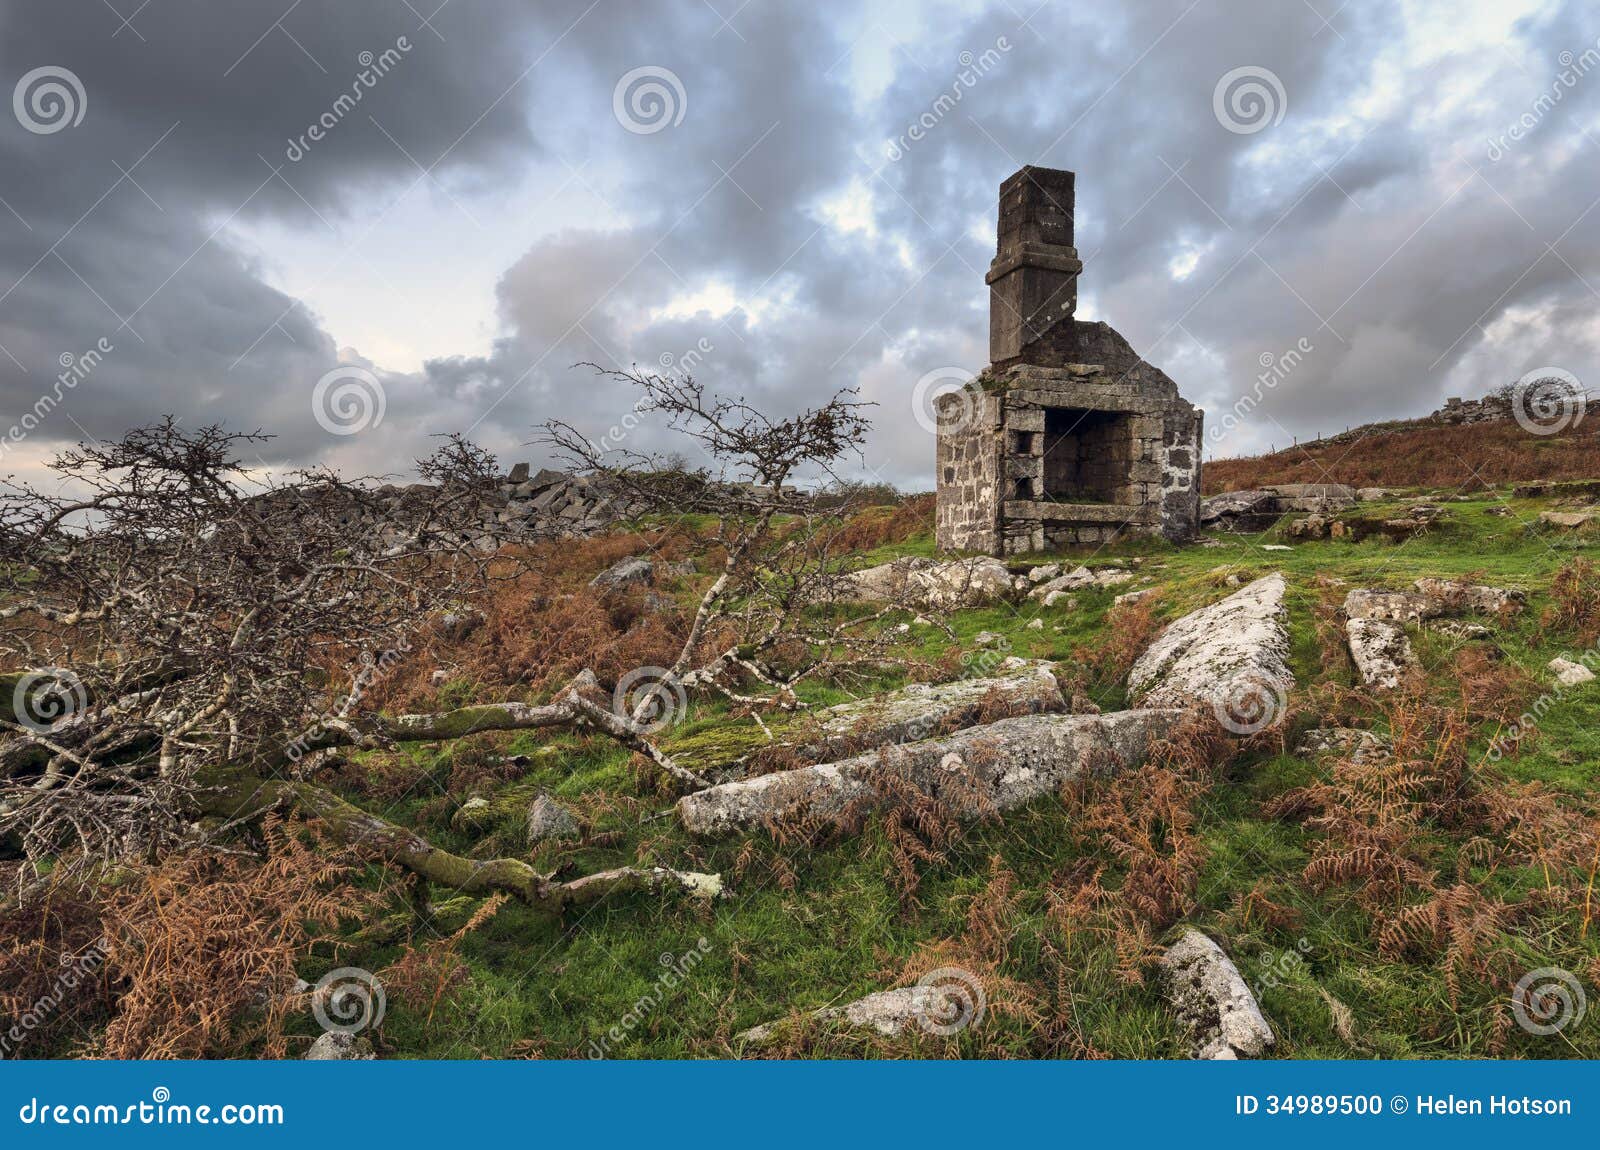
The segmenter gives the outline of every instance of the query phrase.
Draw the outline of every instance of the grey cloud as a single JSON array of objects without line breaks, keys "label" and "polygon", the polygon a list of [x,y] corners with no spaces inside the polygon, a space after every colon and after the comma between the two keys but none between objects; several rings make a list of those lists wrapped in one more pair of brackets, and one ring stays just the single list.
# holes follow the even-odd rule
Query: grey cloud
[{"label": "grey cloud", "polygon": [[[932,441],[910,416],[911,388],[924,371],[983,366],[995,188],[1018,162],[1077,169],[1084,300],[1213,411],[1229,407],[1261,370],[1260,359],[1307,339],[1316,347],[1228,442],[1237,449],[1431,408],[1447,392],[1468,394],[1549,362],[1595,377],[1594,285],[1600,285],[1599,229],[1581,221],[1600,173],[1600,146],[1579,131],[1600,101],[1600,70],[1581,79],[1526,137],[1492,163],[1486,142],[1518,120],[1559,69],[1558,53],[1594,45],[1578,5],[1555,3],[1518,29],[1529,53],[1436,51],[1428,66],[1407,59],[1404,14],[1385,3],[1350,3],[1325,26],[1308,5],[1168,2],[1111,9],[1053,3],[1027,18],[1007,5],[929,18],[880,96],[862,101],[850,86],[850,41],[869,21],[822,8],[753,4],[722,20],[703,2],[643,12],[617,4],[448,5],[437,20],[443,43],[401,6],[305,3],[284,24],[329,71],[326,76],[279,30],[233,67],[271,17],[252,5],[154,4],[136,22],[146,39],[11,8],[0,58],[7,80],[44,61],[81,71],[94,113],[76,130],[33,137],[0,116],[0,193],[35,229],[30,233],[0,211],[2,293],[147,145],[182,120],[136,175],[165,213],[124,182],[59,247],[0,303],[0,343],[30,367],[26,378],[0,356],[0,398],[20,409],[61,350],[82,347],[136,308],[135,326],[72,412],[99,435],[167,409],[274,427],[285,459],[324,455],[393,467],[433,432],[466,427],[500,453],[535,458],[530,429],[551,416],[603,433],[632,400],[573,363],[651,366],[709,343],[696,369],[712,386],[791,410],[851,384],[882,405],[863,471],[927,487]],[[385,372],[387,419],[375,432],[333,441],[312,422],[305,397],[341,342],[309,309],[275,290],[211,228],[235,209],[304,225],[394,195],[418,174],[369,114],[466,202],[527,178],[587,199],[585,218],[504,257],[491,349],[432,360],[417,374]],[[364,50],[377,51],[404,33],[415,48],[326,139],[256,192],[285,145],[328,107]],[[611,116],[616,80],[641,64],[671,69],[687,94],[682,123],[651,134],[631,134]],[[1216,81],[1243,64],[1271,69],[1288,97],[1282,122],[1247,135],[1226,131],[1212,111]],[[876,235],[822,227],[816,205],[857,181],[873,196]],[[725,316],[670,311],[716,282],[739,303]],[[950,105],[964,51],[978,57],[1005,38],[1006,51]],[[937,106],[937,122],[894,163],[882,147]],[[646,425],[629,446],[670,448],[671,438]],[[1187,251],[1195,264],[1178,280],[1169,265]]]}]

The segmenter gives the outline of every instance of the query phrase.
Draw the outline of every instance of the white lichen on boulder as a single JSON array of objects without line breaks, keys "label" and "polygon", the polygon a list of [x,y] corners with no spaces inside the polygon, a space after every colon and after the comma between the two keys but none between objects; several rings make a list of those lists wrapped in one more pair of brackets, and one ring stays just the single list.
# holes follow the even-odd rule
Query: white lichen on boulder
[{"label": "white lichen on boulder", "polygon": [[870,810],[896,790],[911,787],[937,799],[947,799],[958,814],[1008,810],[1050,793],[1085,771],[1112,770],[1143,761],[1152,744],[1175,729],[1183,714],[1177,710],[1147,709],[1100,715],[1038,715],[1002,720],[949,735],[862,754],[835,762],[788,770],[708,788],[680,799],[677,808],[682,824],[693,834],[711,836],[738,833],[789,820],[831,822],[850,810]]},{"label": "white lichen on boulder", "polygon": [[1358,617],[1349,619],[1346,626],[1348,646],[1358,674],[1363,684],[1386,690],[1395,690],[1418,665],[1403,624],[1385,619]]},{"label": "white lichen on boulder", "polygon": [[1196,699],[1222,706],[1232,705],[1245,683],[1252,692],[1264,688],[1285,694],[1295,682],[1287,664],[1289,649],[1285,578],[1278,572],[1255,580],[1229,596],[1172,622],[1138,659],[1129,674],[1129,697],[1144,706],[1174,707]]},{"label": "white lichen on boulder", "polygon": [[1028,583],[1025,578],[1013,577],[1004,563],[992,557],[939,561],[922,557],[900,559],[849,574],[842,579],[838,590],[841,597],[861,601],[898,603],[922,609],[945,610],[984,606],[1017,600]]},{"label": "white lichen on boulder", "polygon": [[1003,712],[990,718],[1061,712],[1068,708],[1050,664],[1036,661],[1026,661],[1009,673],[963,679],[943,684],[912,684],[892,692],[829,708],[818,715],[820,735],[800,748],[799,755],[812,761],[843,756],[892,743],[910,742],[968,727],[982,720],[986,709],[1001,708]]},{"label": "white lichen on boulder", "polygon": [[1172,1008],[1191,1033],[1195,1059],[1220,1060],[1263,1057],[1275,1043],[1275,1036],[1238,969],[1217,944],[1201,932],[1191,927],[1168,949],[1161,961]]}]

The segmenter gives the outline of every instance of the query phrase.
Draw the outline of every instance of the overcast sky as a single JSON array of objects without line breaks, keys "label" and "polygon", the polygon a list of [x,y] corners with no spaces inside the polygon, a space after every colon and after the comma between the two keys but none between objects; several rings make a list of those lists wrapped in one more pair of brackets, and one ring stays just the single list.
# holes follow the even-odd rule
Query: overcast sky
[{"label": "overcast sky", "polygon": [[[1503,0],[1462,3],[1158,0],[1122,5],[1005,0],[992,4],[551,0],[0,0],[0,210],[0,471],[27,475],[68,442],[113,435],[164,414],[275,433],[265,464],[328,461],[354,472],[405,473],[432,433],[466,431],[505,460],[543,460],[527,442],[545,418],[565,418],[597,438],[624,420],[634,397],[574,363],[678,368],[782,414],[852,385],[877,404],[872,444],[853,470],[921,490],[932,487],[933,440],[913,405],[919,379],[976,373],[987,360],[987,291],[998,183],[1024,163],[1076,170],[1081,318],[1108,320],[1209,414],[1211,456],[1246,454],[1368,420],[1426,414],[1448,395],[1476,395],[1545,365],[1600,381],[1600,13],[1592,4]],[[630,431],[629,447],[678,446],[648,423]],[[1256,378],[1293,348],[1292,368],[1262,388]],[[64,386],[57,375],[74,360],[93,367]]]}]

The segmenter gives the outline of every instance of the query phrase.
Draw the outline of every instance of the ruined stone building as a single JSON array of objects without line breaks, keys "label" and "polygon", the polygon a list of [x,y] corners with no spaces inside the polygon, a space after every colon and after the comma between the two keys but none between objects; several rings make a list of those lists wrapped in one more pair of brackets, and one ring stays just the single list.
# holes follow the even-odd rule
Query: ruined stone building
[{"label": "ruined stone building", "polygon": [[1001,555],[1110,541],[1123,533],[1159,534],[1177,542],[1193,538],[1199,526],[1201,412],[1180,396],[1174,381],[1140,357],[1109,324],[1076,320],[1077,278],[1083,268],[1074,246],[1074,172],[1029,166],[1014,173],[1000,187],[997,254],[985,279],[990,286],[990,366],[963,389],[937,399],[937,541],[940,548]]}]

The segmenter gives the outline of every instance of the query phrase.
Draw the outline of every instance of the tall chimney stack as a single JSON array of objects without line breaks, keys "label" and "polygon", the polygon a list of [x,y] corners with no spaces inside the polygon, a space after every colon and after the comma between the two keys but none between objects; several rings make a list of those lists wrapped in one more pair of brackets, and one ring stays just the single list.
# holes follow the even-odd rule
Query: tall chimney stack
[{"label": "tall chimney stack", "polygon": [[1069,333],[1077,302],[1077,278],[1083,267],[1074,246],[1074,172],[1025,165],[1000,185],[997,254],[985,279],[991,289],[990,359],[996,368],[1022,363],[1056,367],[1068,362],[1065,347],[1054,347],[1049,335],[1063,326]]}]

